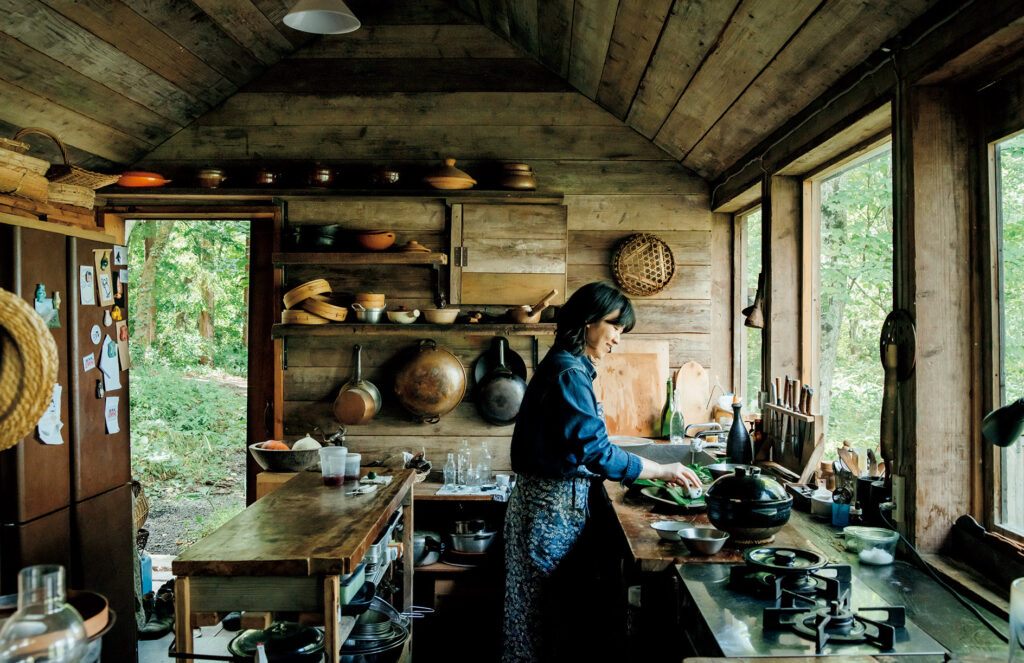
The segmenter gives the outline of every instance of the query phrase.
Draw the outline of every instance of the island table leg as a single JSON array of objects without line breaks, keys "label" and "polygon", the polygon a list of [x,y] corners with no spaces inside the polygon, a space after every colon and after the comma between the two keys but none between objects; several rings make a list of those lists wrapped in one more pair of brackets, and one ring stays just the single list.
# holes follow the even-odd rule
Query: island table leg
[{"label": "island table leg", "polygon": [[[193,653],[193,644],[191,618],[191,599],[189,577],[178,577],[175,582],[175,590],[174,594],[175,600],[175,651],[181,653]],[[183,659],[187,663],[192,663],[193,658]]]},{"label": "island table leg", "polygon": [[324,604],[325,644],[327,651],[326,663],[338,663],[340,655],[341,640],[339,636],[340,580],[340,575],[329,575],[324,578]]}]

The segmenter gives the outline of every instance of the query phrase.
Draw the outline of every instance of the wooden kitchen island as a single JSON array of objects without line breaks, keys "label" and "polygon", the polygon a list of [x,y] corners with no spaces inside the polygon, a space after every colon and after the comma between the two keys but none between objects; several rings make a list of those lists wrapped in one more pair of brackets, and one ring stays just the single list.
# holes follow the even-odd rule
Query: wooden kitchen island
[{"label": "wooden kitchen island", "polygon": [[409,610],[412,600],[413,470],[397,470],[391,483],[367,495],[347,495],[352,483],[336,488],[324,488],[319,472],[300,472],[276,491],[259,500],[182,554],[172,563],[175,583],[175,651],[193,653],[192,630],[194,614],[230,611],[250,611],[314,613],[322,617],[325,630],[327,662],[337,663],[340,649],[354,620],[350,618],[339,619],[339,577],[352,572],[381,533],[396,510],[403,506],[404,534],[403,610]]}]

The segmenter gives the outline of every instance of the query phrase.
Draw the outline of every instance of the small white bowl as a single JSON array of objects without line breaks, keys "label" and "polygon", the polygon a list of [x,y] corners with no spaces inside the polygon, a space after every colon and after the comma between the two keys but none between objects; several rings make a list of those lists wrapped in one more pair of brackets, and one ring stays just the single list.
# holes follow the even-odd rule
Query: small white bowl
[{"label": "small white bowl", "polygon": [[656,530],[659,536],[664,540],[677,542],[681,539],[679,535],[681,530],[691,529],[694,527],[690,523],[682,521],[673,521],[668,520],[664,521],[659,521],[651,524],[651,527]]},{"label": "small white bowl", "polygon": [[428,323],[437,324],[450,324],[454,323],[459,313],[460,309],[456,308],[448,308],[444,309],[425,309],[421,312]]},{"label": "small white bowl", "polygon": [[413,323],[420,315],[420,310],[414,310],[410,311],[388,311],[387,316],[390,321],[394,323],[405,324]]}]

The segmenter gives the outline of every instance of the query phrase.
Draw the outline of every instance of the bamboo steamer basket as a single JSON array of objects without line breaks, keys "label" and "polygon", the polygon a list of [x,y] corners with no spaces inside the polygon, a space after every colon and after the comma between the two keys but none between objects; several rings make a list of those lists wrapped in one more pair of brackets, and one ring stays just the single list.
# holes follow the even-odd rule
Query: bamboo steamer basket
[{"label": "bamboo steamer basket", "polygon": [[57,347],[52,334],[39,314],[26,302],[14,293],[0,289],[0,451],[14,446],[35,427],[51,400],[58,369]]},{"label": "bamboo steamer basket", "polygon": [[282,311],[282,323],[287,324],[319,325],[328,324],[330,320],[306,311],[289,309]]},{"label": "bamboo steamer basket", "polygon": [[315,295],[301,302],[300,307],[306,311],[335,322],[344,322],[346,318],[348,310],[346,307],[340,307],[333,304],[327,296],[321,295]]},{"label": "bamboo steamer basket", "polygon": [[29,144],[4,138],[0,138],[0,166],[10,167],[24,170],[37,175],[45,175],[50,166],[49,162],[23,153],[29,149]]},{"label": "bamboo steamer basket", "polygon": [[315,295],[320,295],[331,292],[331,286],[325,279],[315,279],[314,280],[304,283],[288,291],[283,297],[283,301],[286,308],[290,309],[309,298]]}]

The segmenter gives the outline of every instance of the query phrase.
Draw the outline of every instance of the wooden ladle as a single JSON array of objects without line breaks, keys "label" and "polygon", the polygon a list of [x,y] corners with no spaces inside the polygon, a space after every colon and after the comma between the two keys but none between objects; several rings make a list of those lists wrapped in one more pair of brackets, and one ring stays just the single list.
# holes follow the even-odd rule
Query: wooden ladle
[{"label": "wooden ladle", "polygon": [[553,289],[539,302],[533,306],[522,306],[508,309],[508,314],[515,323],[520,324],[533,324],[539,322],[542,311],[548,307],[550,302],[558,293],[558,289]]}]

